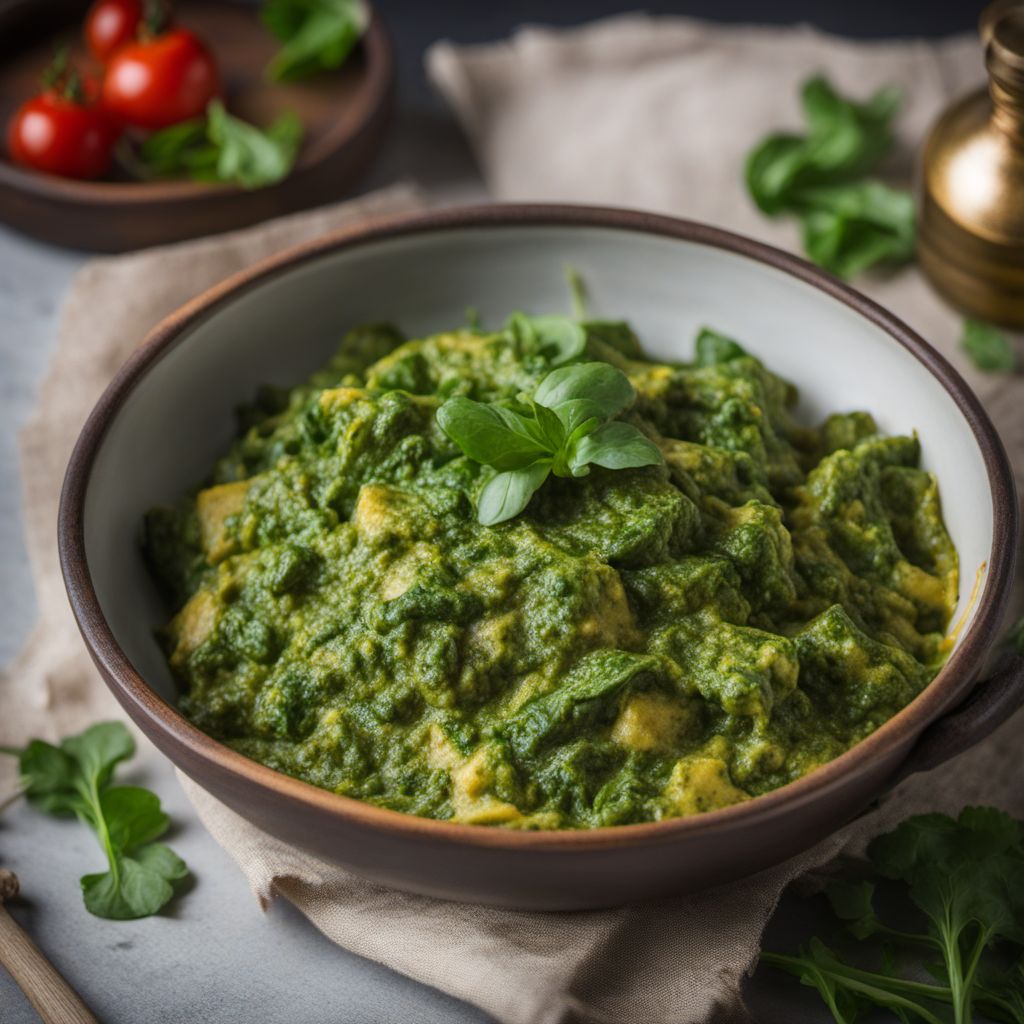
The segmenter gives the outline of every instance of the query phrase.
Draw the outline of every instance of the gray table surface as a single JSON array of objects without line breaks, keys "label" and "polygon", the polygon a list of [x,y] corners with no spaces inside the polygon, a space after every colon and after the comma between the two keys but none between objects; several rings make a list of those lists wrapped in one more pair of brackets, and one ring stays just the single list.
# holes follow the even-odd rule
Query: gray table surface
[{"label": "gray table surface", "polygon": [[[239,870],[201,827],[166,762],[153,760],[153,768],[133,780],[157,790],[175,824],[169,841],[191,866],[195,882],[168,914],[136,922],[110,922],[91,917],[82,906],[76,878],[99,867],[94,838],[76,823],[51,820],[20,804],[0,816],[0,861],[19,873],[26,896],[10,910],[106,1024],[220,1024],[276,1022],[310,1024],[413,1021],[465,1024],[489,1019],[478,1010],[332,945],[283,899],[262,915]],[[88,256],[48,247],[0,228],[0,608],[0,665],[15,655],[34,620],[35,610],[23,542],[15,435],[32,405],[54,341],[61,300],[71,278]],[[487,198],[468,152],[453,123],[434,107],[401,112],[389,146],[366,188],[404,179],[417,180],[436,203]],[[758,977],[750,991],[758,1022],[791,1024],[824,1020],[815,997],[786,979]],[[8,975],[0,969],[0,1024],[32,1024],[38,1019]],[[790,898],[774,927],[773,946],[789,946],[788,935],[800,933],[809,908]]]}]

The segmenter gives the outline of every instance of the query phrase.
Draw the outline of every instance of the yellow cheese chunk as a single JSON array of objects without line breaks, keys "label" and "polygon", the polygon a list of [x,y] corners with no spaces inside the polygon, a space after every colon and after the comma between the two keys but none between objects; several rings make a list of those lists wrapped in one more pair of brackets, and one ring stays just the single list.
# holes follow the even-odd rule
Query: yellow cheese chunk
[{"label": "yellow cheese chunk", "polygon": [[227,534],[226,522],[228,518],[241,512],[244,507],[249,484],[248,479],[215,486],[199,492],[196,499],[196,507],[199,523],[201,543],[209,564],[216,564],[234,552],[237,542]]}]

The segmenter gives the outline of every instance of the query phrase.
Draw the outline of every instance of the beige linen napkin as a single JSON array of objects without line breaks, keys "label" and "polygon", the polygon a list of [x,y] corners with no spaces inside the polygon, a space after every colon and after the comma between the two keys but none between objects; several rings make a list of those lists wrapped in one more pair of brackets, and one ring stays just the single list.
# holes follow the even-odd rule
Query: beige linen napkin
[{"label": "beige linen napkin", "polygon": [[[912,143],[947,94],[978,75],[977,52],[970,42],[860,46],[829,40],[808,31],[719,30],[687,22],[627,18],[562,35],[530,31],[508,45],[463,54],[445,46],[433,52],[431,70],[461,111],[497,195],[579,199],[647,206],[711,220],[793,244],[790,233],[751,214],[736,178],[742,150],[780,115],[793,118],[793,85],[806,72],[826,65],[846,88],[863,91],[883,82],[903,81],[911,94],[905,140]],[[552,915],[518,913],[436,901],[376,887],[260,832],[183,778],[182,782],[207,828],[241,865],[263,905],[281,893],[332,940],[481,1007],[506,1024],[555,1024],[571,1017],[620,1024],[698,1024],[718,1009],[727,1020],[738,1020],[740,982],[755,958],[762,929],[787,881],[914,811],[988,801],[1024,815],[1017,753],[1024,738],[1024,720],[1018,719],[956,763],[905,783],[883,807],[793,861],[731,886],[657,905],[602,912]],[[400,191],[220,238],[91,263],[76,280],[65,308],[58,352],[23,442],[26,479],[26,520],[42,618],[25,652],[0,685],[5,696],[0,740],[59,734],[109,712],[113,706],[88,662],[66,607],[52,539],[60,477],[77,428],[103,385],[151,323],[205,285],[275,248],[356,216],[413,205],[413,195]],[[912,271],[871,287],[947,351],[952,351],[953,321]],[[1024,397],[1022,383],[973,376],[1024,465],[1024,433],[1011,408]]]}]

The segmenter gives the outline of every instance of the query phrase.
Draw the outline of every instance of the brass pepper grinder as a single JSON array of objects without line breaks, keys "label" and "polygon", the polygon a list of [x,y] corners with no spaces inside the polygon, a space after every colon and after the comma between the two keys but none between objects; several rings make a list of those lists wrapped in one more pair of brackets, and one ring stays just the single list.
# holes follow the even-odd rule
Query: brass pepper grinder
[{"label": "brass pepper grinder", "polygon": [[926,142],[922,165],[919,261],[935,286],[950,302],[972,316],[1008,326],[1024,326],[1024,0],[997,0],[982,13],[980,29],[985,48],[989,86],[959,100],[939,119]]}]

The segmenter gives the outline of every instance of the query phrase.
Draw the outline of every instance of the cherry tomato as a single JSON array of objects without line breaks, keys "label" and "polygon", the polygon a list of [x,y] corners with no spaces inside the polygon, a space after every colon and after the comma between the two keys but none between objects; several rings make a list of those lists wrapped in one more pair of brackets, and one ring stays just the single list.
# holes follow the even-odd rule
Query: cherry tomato
[{"label": "cherry tomato", "polygon": [[7,140],[9,154],[15,162],[52,174],[81,179],[97,178],[106,173],[112,163],[112,150],[119,134],[117,126],[108,115],[87,98],[71,98],[55,90],[48,90],[22,103],[9,122]]},{"label": "cherry tomato", "polygon": [[115,53],[107,68],[102,87],[102,98],[105,109],[125,123],[154,130],[200,115],[210,100],[219,94],[219,76],[214,58],[198,38],[188,30],[176,29],[154,37],[127,44]]},{"label": "cherry tomato", "polygon": [[135,40],[143,15],[142,0],[95,0],[88,12],[84,28],[85,40],[95,59],[105,64],[119,48]]}]

